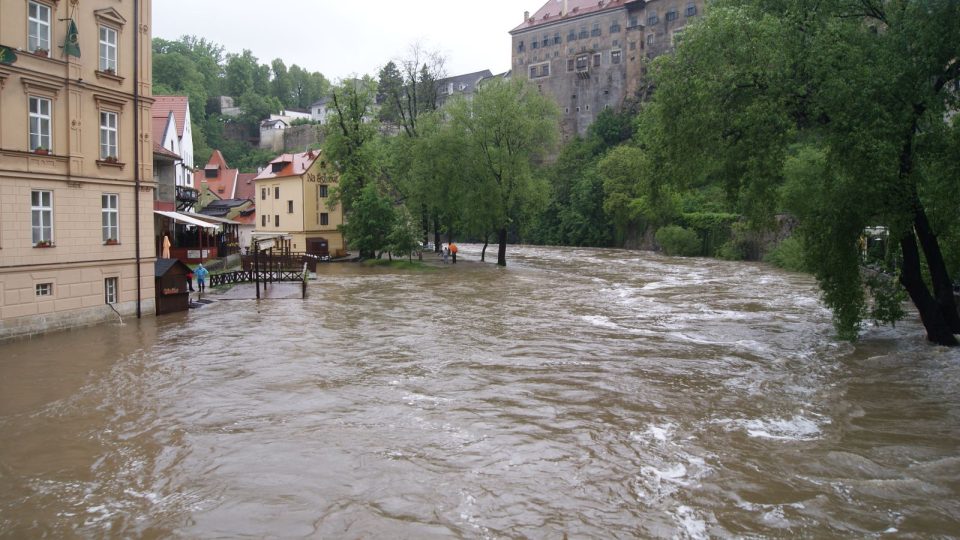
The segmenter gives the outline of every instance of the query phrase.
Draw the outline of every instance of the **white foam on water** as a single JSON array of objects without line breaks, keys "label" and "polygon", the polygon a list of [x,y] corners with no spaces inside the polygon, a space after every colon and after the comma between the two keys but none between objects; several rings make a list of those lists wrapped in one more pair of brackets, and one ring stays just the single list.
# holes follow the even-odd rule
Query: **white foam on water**
[{"label": "white foam on water", "polygon": [[429,403],[435,406],[441,403],[449,401],[448,399],[435,396],[429,396],[421,394],[408,394],[401,399],[409,405],[414,405],[418,403]]},{"label": "white foam on water", "polygon": [[638,442],[647,442],[651,440],[659,442],[666,442],[671,439],[676,426],[675,424],[668,422],[660,424],[649,424],[645,431],[638,433],[633,431],[630,435],[632,439]]},{"label": "white foam on water", "polygon": [[706,522],[697,515],[693,508],[684,505],[678,506],[673,516],[680,529],[679,534],[673,537],[675,538],[706,539],[710,538],[707,532]]},{"label": "white foam on water", "polygon": [[645,475],[656,479],[658,483],[662,480],[681,485],[688,485],[683,479],[687,476],[687,469],[685,465],[681,463],[675,463],[660,469],[649,466],[642,466],[641,473]]},{"label": "white foam on water", "polygon": [[615,329],[619,329],[621,327],[619,325],[613,322],[608,318],[604,316],[581,316],[581,319],[590,324],[599,327]]},{"label": "white foam on water", "polygon": [[[808,441],[820,439],[822,435],[820,425],[814,420],[800,415],[796,415],[790,418],[777,417],[745,420],[741,419],[724,419],[714,420],[715,423],[724,424],[745,430],[750,437],[778,440]],[[829,419],[824,422],[829,424]]]}]

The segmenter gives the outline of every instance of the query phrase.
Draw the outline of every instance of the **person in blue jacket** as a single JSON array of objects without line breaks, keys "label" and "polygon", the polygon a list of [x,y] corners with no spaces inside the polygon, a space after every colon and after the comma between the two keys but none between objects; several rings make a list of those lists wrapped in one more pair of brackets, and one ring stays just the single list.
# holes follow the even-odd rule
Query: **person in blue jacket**
[{"label": "person in blue jacket", "polygon": [[206,269],[201,262],[196,269],[195,272],[198,284],[198,288],[200,292],[204,292],[205,288],[205,284],[206,278],[210,272]]}]

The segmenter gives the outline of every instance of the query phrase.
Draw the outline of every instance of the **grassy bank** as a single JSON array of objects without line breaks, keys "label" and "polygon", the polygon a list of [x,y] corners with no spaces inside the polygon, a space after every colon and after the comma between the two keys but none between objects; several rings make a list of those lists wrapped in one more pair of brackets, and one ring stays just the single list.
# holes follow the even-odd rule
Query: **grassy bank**
[{"label": "grassy bank", "polygon": [[370,267],[383,267],[406,270],[431,271],[435,271],[437,268],[420,261],[413,261],[396,259],[392,261],[385,259],[368,259],[361,262],[361,264]]}]

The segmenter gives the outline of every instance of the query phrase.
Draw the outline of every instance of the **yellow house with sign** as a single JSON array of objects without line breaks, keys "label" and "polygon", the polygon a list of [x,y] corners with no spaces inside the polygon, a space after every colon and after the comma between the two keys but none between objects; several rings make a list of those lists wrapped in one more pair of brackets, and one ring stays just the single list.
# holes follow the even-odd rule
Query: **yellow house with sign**
[{"label": "yellow house with sign", "polygon": [[338,182],[338,177],[330,165],[326,163],[320,150],[312,150],[304,153],[284,154],[276,158],[261,171],[255,179],[257,220],[254,234],[284,235],[289,238],[289,247],[292,252],[303,252],[320,256],[342,257],[346,255],[346,247],[339,226],[343,224],[342,205],[329,206],[330,197]]}]

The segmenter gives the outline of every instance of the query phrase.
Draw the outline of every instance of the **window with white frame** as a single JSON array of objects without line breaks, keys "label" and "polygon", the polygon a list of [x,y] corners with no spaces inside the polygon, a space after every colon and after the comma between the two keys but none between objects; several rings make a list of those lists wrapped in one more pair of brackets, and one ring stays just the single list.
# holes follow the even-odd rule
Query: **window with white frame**
[{"label": "window with white frame", "polygon": [[36,296],[41,297],[46,297],[53,296],[53,283],[39,283],[41,284],[36,284],[35,288]]},{"label": "window with white frame", "polygon": [[51,10],[47,5],[37,2],[30,1],[28,4],[28,51],[32,52],[45,51],[49,52],[50,46]]},{"label": "window with white frame", "polygon": [[110,71],[116,73],[117,69],[117,37],[118,33],[115,29],[105,26],[99,26],[99,71]]},{"label": "window with white frame", "polygon": [[52,103],[50,99],[39,97],[29,96],[29,149],[32,151],[38,149],[51,149],[51,115]]},{"label": "window with white frame", "polygon": [[118,200],[118,194],[102,194],[102,240],[105,242],[119,240],[119,223]]},{"label": "window with white frame", "polygon": [[107,111],[100,111],[100,160],[116,159],[118,156],[118,149],[117,145],[118,137],[118,113]]},{"label": "window with white frame", "polygon": [[53,240],[53,207],[52,198],[53,192],[44,190],[32,190],[31,195],[32,244],[37,246],[43,243],[52,244]]},{"label": "window with white frame", "polygon": [[589,67],[589,56],[585,54],[577,56],[575,60],[575,67],[577,72],[588,71]]},{"label": "window with white frame", "polygon": [[117,277],[105,278],[104,282],[105,304],[114,304],[118,303],[119,292],[118,281],[119,281]]}]

